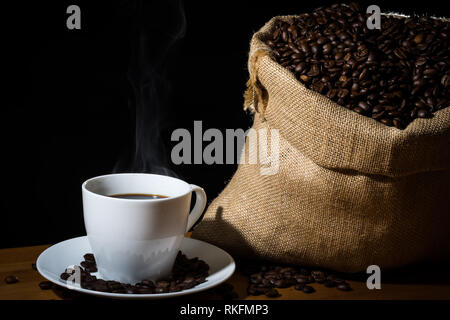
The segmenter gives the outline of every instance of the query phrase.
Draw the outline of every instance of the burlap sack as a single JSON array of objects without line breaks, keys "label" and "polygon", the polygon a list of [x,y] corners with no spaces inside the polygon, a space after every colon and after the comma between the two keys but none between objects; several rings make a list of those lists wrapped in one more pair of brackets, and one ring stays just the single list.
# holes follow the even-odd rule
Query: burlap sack
[{"label": "burlap sack", "polygon": [[246,97],[246,107],[255,111],[253,129],[278,129],[280,134],[280,164],[278,174],[261,176],[260,164],[241,164],[231,181],[209,207],[202,222],[194,232],[192,237],[207,241],[225,249],[235,256],[256,257],[287,263],[324,267],[345,272],[359,272],[374,264],[386,269],[420,261],[448,257],[450,249],[450,107],[437,112],[432,119],[416,119],[404,131],[389,127],[340,106],[325,97],[306,88],[288,71],[275,62],[270,56],[270,49],[263,42],[273,28],[276,19],[293,19],[289,16],[274,18],[252,37],[249,59],[250,81]]}]

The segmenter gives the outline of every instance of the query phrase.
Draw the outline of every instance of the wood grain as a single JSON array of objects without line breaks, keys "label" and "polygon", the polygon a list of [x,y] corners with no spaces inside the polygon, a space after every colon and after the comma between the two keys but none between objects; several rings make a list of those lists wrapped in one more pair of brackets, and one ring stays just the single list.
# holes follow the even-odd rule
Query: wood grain
[{"label": "wood grain", "polygon": [[[39,283],[45,280],[38,272],[32,269],[32,265],[40,254],[49,245],[28,247],[0,249],[0,300],[22,299],[29,300],[94,299],[93,297],[61,289],[43,290],[39,289]],[[297,291],[293,288],[279,289],[281,297],[274,299],[301,300],[344,300],[361,299],[365,300],[382,299],[446,299],[450,300],[450,283],[416,283],[412,282],[392,283],[382,283],[382,290],[368,290],[364,281],[349,281],[354,291],[349,292],[342,292],[332,288],[327,288],[321,285],[313,284],[316,292],[312,294],[306,294]],[[239,299],[269,299],[264,296],[251,297],[246,294],[248,278],[237,271],[227,282],[232,285]],[[213,289],[201,293],[189,296],[188,299],[221,299],[221,296],[216,294]],[[14,284],[6,284],[3,279],[10,274],[19,277],[19,282]]]}]

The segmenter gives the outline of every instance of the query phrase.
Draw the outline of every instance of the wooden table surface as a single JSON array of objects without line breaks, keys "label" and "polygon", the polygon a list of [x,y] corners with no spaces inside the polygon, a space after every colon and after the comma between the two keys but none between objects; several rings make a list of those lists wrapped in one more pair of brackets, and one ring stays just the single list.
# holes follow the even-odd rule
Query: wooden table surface
[{"label": "wooden table surface", "polygon": [[[354,290],[350,292],[342,292],[334,288],[327,288],[322,285],[311,284],[317,291],[311,295],[296,291],[294,288],[278,289],[282,296],[274,299],[291,299],[311,300],[330,299],[334,300],[359,299],[440,299],[450,300],[450,282],[446,273],[442,275],[427,273],[423,275],[415,274],[410,281],[403,281],[384,283],[382,278],[382,290],[368,290],[364,281],[348,281]],[[77,293],[71,292],[67,289],[57,288],[49,290],[40,290],[39,282],[46,280],[36,271],[31,267],[41,252],[50,246],[43,246],[37,246],[18,248],[0,249],[0,300],[19,299],[44,300],[59,299],[94,299],[93,297]],[[263,296],[247,296],[246,291],[249,279],[241,273],[237,272],[227,282],[234,287],[238,299],[270,299]],[[189,299],[221,299],[224,297],[218,294],[215,289],[196,294],[185,296]],[[10,274],[19,277],[19,282],[14,284],[6,284],[3,279]],[[426,279],[420,282],[416,279]]]}]

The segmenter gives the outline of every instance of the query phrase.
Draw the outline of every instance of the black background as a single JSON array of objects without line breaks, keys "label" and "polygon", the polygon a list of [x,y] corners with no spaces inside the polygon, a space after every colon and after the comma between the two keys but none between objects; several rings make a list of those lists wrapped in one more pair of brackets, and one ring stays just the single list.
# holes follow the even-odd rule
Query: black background
[{"label": "black background", "polygon": [[[1,72],[3,80],[1,111],[1,194],[0,247],[8,247],[52,243],[84,234],[81,200],[81,183],[91,177],[114,172],[133,171],[132,156],[134,148],[135,98],[128,77],[128,70],[133,61],[136,45],[136,31],[143,27],[148,37],[150,45],[147,53],[150,61],[163,57],[162,70],[166,80],[155,85],[168,98],[157,106],[153,104],[146,106],[152,116],[148,127],[158,127],[158,140],[165,144],[165,151],[157,157],[170,157],[170,151],[174,144],[169,139],[174,128],[185,128],[193,132],[193,120],[203,120],[203,130],[210,128],[249,128],[252,118],[242,110],[244,86],[248,76],[246,67],[249,41],[253,33],[275,15],[303,13],[329,1],[202,1],[186,0],[183,8],[178,6],[178,1],[147,1],[143,4],[137,1],[51,1],[2,3],[2,32],[1,49],[4,55]],[[171,169],[181,178],[204,187],[210,200],[221,191],[236,169],[235,165],[172,165]],[[411,2],[371,1],[361,3],[365,6],[376,3],[384,11],[448,15],[442,2],[434,1]],[[66,26],[66,9],[72,3],[81,7],[81,30],[68,30]],[[166,53],[160,54],[180,24],[179,9],[184,10],[186,22],[185,35]]]}]

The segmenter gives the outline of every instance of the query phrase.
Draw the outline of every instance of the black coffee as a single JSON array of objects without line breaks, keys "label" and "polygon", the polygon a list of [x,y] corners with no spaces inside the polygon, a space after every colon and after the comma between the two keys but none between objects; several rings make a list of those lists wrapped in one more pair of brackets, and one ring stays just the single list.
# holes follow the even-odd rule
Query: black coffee
[{"label": "black coffee", "polygon": [[120,194],[110,195],[110,197],[116,198],[127,199],[140,200],[144,200],[159,199],[168,198],[167,196],[151,194],[144,194],[130,193],[128,194]]},{"label": "black coffee", "polygon": [[424,16],[399,19],[393,17],[383,16],[380,30],[368,30],[366,22],[369,15],[355,2],[347,6],[339,5],[318,8],[311,13],[305,13],[289,22],[280,21],[275,25],[272,35],[266,42],[272,49],[273,56],[277,62],[292,72],[307,88],[322,94],[341,105],[364,116],[370,117],[386,125],[404,129],[413,119],[431,117],[434,112],[449,106],[450,100],[450,36],[450,23]]}]

